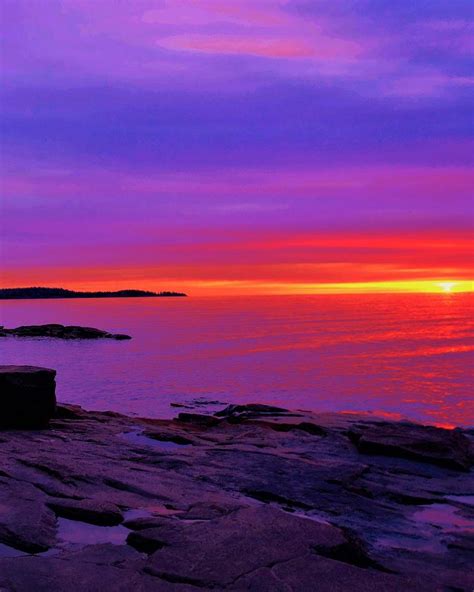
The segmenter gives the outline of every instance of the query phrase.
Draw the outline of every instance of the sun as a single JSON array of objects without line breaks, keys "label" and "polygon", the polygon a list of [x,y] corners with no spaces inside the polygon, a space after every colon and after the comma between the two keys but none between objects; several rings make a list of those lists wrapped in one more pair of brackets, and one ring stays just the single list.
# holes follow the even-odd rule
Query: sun
[{"label": "sun", "polygon": [[456,284],[456,282],[448,281],[444,282],[442,282],[438,283],[438,285],[443,292],[448,293],[452,292],[452,291]]}]

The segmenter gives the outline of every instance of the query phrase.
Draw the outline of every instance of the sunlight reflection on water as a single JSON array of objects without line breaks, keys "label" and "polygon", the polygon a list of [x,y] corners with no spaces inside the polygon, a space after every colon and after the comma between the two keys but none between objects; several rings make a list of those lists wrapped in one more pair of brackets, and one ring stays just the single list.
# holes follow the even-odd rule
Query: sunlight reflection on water
[{"label": "sunlight reflection on water", "polygon": [[169,417],[177,414],[170,402],[186,403],[202,396],[228,403],[257,401],[313,410],[367,410],[400,415],[418,420],[446,425],[474,425],[474,413],[471,394],[474,341],[473,295],[412,294],[408,295],[309,296],[233,298],[65,300],[3,301],[1,305],[2,324],[9,327],[25,324],[54,322],[92,326],[111,331],[129,333],[134,338],[127,342],[4,338],[0,343],[3,363],[49,366],[58,370],[58,399],[93,409],[108,409],[151,417]]}]

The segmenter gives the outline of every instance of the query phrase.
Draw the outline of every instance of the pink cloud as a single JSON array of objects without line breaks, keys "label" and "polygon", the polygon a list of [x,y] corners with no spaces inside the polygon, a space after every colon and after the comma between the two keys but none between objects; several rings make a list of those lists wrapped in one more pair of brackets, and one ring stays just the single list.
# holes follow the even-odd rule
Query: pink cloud
[{"label": "pink cloud", "polygon": [[[369,30],[365,25],[369,16],[349,10],[345,16],[315,5],[310,17],[293,9],[292,3],[262,0],[135,0],[131,2],[94,2],[92,7],[90,0],[50,0],[33,9],[27,0],[14,1],[17,21],[7,22],[5,38],[14,41],[9,47],[9,63],[4,66],[5,75],[22,79],[30,66],[31,55],[35,56],[34,72],[39,81],[71,76],[75,83],[95,76],[95,83],[156,81],[160,86],[195,88],[197,83],[216,88],[236,89],[258,86],[258,76],[248,76],[249,68],[231,70],[217,67],[208,57],[215,55],[255,56],[273,60],[270,66],[279,77],[350,82],[364,81],[357,91],[370,95],[376,94],[400,96],[436,96],[451,88],[464,87],[472,83],[469,76],[448,74],[449,66],[440,65],[440,72],[426,73],[424,66],[418,67],[412,57],[421,50],[438,51],[451,56],[465,56],[473,47],[472,25],[461,20],[417,22],[405,28],[378,27],[375,19]],[[15,38],[22,34],[21,45]]]},{"label": "pink cloud", "polygon": [[348,40],[326,37],[322,35],[308,35],[306,39],[300,35],[289,36],[283,33],[277,34],[272,37],[263,35],[258,36],[209,34],[201,35],[179,35],[160,39],[157,43],[162,47],[175,50],[189,50],[201,52],[220,54],[244,54],[270,58],[311,58],[317,60],[353,60],[362,53],[362,48],[358,43]]},{"label": "pink cloud", "polygon": [[168,49],[181,50],[189,50],[201,52],[220,54],[245,54],[269,58],[306,58],[314,56],[314,48],[305,42],[292,39],[269,39],[253,37],[226,36],[212,35],[187,36],[182,35],[166,38],[159,41],[159,45]]},{"label": "pink cloud", "polygon": [[153,24],[171,23],[176,24],[199,25],[208,25],[212,23],[231,23],[244,25],[268,26],[285,25],[288,21],[288,15],[276,4],[263,3],[256,0],[249,2],[241,0],[232,3],[213,0],[201,0],[197,2],[190,0],[169,0],[166,4],[144,11],[142,18],[143,22]]},{"label": "pink cloud", "polygon": [[113,20],[103,20],[99,11],[99,17],[83,26],[83,32],[89,35],[107,34],[117,38],[134,39],[135,43],[150,47],[157,47],[179,51],[191,51],[213,54],[237,54],[277,59],[298,58],[311,58],[315,60],[355,60],[373,48],[374,40],[356,40],[344,32],[334,35],[331,23],[328,19],[309,20],[289,11],[281,4],[268,2],[239,0],[231,3],[210,0],[197,2],[189,0],[170,0],[158,6],[152,2],[139,2],[130,8],[126,4],[117,8]]}]

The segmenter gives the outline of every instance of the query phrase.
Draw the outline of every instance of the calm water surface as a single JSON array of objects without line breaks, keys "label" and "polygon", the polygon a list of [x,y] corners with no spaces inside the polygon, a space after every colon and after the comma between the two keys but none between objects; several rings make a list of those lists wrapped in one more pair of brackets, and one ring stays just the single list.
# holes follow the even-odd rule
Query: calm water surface
[{"label": "calm water surface", "polygon": [[151,417],[168,417],[177,414],[170,402],[187,403],[197,399],[230,402],[265,402],[296,408],[320,410],[356,410],[371,411],[445,425],[474,425],[473,376],[474,324],[472,316],[474,297],[468,294],[444,295],[285,296],[233,298],[53,300],[7,301],[0,302],[1,324],[11,327],[23,324],[52,323],[79,324],[132,335],[132,341],[66,341],[41,338],[31,339],[5,338],[0,341],[2,363],[39,365],[57,369],[58,400],[80,404],[88,409],[111,410]]}]

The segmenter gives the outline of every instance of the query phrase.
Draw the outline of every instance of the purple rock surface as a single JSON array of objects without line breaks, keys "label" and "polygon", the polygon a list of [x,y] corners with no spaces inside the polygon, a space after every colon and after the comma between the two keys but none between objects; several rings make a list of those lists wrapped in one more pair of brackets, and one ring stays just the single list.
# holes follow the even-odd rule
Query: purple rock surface
[{"label": "purple rock surface", "polygon": [[[199,590],[264,591],[376,592],[471,590],[474,586],[472,563],[473,515],[472,434],[467,430],[438,430],[413,424],[389,422],[353,414],[290,412],[256,405],[223,411],[213,420],[145,420],[108,413],[87,412],[76,406],[61,406],[47,431],[0,431],[0,589],[42,592],[120,590],[195,592]],[[405,446],[414,445],[414,436],[430,454],[407,455]],[[368,441],[387,442],[391,450],[361,447],[362,433]],[[433,462],[436,455],[451,462]]]}]

